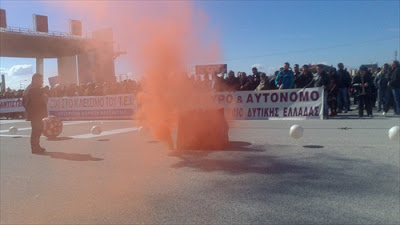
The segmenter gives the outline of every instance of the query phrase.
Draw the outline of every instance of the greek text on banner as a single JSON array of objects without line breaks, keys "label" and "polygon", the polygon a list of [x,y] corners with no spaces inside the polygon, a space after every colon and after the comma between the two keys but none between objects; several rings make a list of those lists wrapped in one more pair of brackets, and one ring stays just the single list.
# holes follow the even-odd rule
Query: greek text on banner
[{"label": "greek text on banner", "polygon": [[310,88],[308,89],[291,89],[267,91],[221,92],[216,94],[215,99],[219,104],[225,108],[225,112],[228,118],[240,120],[282,119],[322,119],[323,88]]}]

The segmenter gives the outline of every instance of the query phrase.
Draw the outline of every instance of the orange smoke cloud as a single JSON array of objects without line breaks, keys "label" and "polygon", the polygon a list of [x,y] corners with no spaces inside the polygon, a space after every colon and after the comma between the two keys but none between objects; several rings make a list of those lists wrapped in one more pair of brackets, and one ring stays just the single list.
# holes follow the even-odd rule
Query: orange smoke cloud
[{"label": "orange smoke cloud", "polygon": [[142,125],[150,128],[154,137],[160,140],[169,141],[171,129],[177,121],[177,116],[180,112],[193,108],[209,108],[216,107],[211,97],[212,93],[204,86],[195,86],[187,75],[189,65],[193,65],[197,62],[218,61],[220,55],[218,46],[214,40],[215,34],[207,33],[207,15],[202,11],[196,11],[191,2],[141,2],[121,1],[117,2],[105,1],[61,1],[65,8],[81,13],[91,20],[82,23],[90,22],[95,28],[102,28],[102,24],[111,24],[114,31],[114,40],[131,51],[127,53],[131,62],[139,71],[143,71],[145,75],[141,83],[143,88],[137,97],[137,102],[140,107],[136,117],[141,121]]},{"label": "orange smoke cloud", "polygon": [[64,7],[84,14],[86,18],[91,19],[90,23],[95,27],[100,28],[104,24],[112,24],[114,32],[114,40],[121,45],[133,51],[128,53],[131,62],[137,69],[145,74],[141,82],[142,88],[137,97],[137,103],[140,107],[136,117],[141,121],[142,125],[150,128],[154,137],[160,140],[168,141],[170,137],[170,131],[177,121],[177,115],[182,111],[193,108],[216,107],[211,97],[211,93],[206,86],[195,86],[187,75],[189,65],[193,65],[197,62],[214,61],[219,59],[219,49],[215,40],[210,41],[215,34],[205,33],[207,29],[207,15],[201,11],[196,12],[191,2],[140,2],[76,1],[61,1]]}]

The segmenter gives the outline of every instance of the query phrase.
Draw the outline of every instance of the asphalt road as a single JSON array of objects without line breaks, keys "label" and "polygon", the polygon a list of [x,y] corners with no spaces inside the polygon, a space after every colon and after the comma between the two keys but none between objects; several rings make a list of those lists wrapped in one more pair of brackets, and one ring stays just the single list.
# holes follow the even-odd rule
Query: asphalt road
[{"label": "asphalt road", "polygon": [[[400,117],[378,117],[359,120],[350,115],[344,118],[319,121],[233,121],[230,125],[230,147],[223,151],[171,151],[164,144],[153,140],[144,132],[135,131],[135,121],[88,121],[64,126],[63,132],[57,140],[41,139],[42,144],[49,152],[43,155],[31,155],[29,147],[29,131],[29,122],[0,120],[1,160],[1,224],[245,224],[400,224],[400,218],[400,143],[388,140],[388,131],[392,126],[400,125]],[[304,136],[296,141],[287,135],[292,124],[301,124],[304,128]],[[107,135],[94,137],[87,133],[94,124],[100,125]],[[19,136],[5,136],[10,126],[20,127]]]}]

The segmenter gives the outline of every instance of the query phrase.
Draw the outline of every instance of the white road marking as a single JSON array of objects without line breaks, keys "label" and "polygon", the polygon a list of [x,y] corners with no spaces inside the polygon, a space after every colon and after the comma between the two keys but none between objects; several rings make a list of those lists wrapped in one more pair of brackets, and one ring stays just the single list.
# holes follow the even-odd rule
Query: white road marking
[{"label": "white road marking", "polygon": [[0,120],[0,125],[2,125],[12,123],[19,123],[24,122],[28,122],[30,121],[22,120]]},{"label": "white road marking", "polygon": [[15,135],[1,134],[0,137],[30,137],[30,135],[16,135],[18,134]]},{"label": "white road marking", "polygon": [[104,131],[99,135],[95,135],[90,133],[86,134],[76,135],[72,136],[68,136],[72,138],[83,139],[93,138],[103,136],[116,134],[120,133],[124,133],[134,131],[138,131],[139,129],[139,127],[134,127],[132,128],[126,128],[114,130]]},{"label": "white road marking", "polygon": [[[128,132],[137,131],[141,128],[137,127],[129,127],[131,128],[127,128],[112,130],[104,131],[99,135],[95,135],[91,133],[83,134],[79,135],[69,136],[70,138],[79,139],[86,139],[104,136],[111,135]],[[1,137],[30,137],[30,135],[23,135],[17,134],[13,135],[9,134],[1,134],[1,133],[5,133],[10,131],[8,130],[0,130],[0,136]],[[73,121],[71,122],[64,122],[63,125],[71,125],[85,123],[93,123],[90,121]],[[31,126],[26,128],[18,128],[18,131],[31,130]]]},{"label": "white road marking", "polygon": [[[73,121],[71,122],[63,122],[63,126],[70,125],[85,123],[90,123],[90,121]],[[18,131],[31,130],[31,127],[27,127],[25,128],[18,128]],[[9,130],[0,130],[0,133],[4,133],[9,132]]]}]

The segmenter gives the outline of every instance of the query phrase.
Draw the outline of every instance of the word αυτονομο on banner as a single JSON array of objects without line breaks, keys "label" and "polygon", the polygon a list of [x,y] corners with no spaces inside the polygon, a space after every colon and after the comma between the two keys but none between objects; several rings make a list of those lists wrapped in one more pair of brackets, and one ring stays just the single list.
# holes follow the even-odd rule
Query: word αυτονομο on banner
[{"label": "word \u03b1\u03c5\u03c4\u03bf\u03bd\u03bf\u03bc\u03bf on banner", "polygon": [[289,89],[265,91],[250,91],[228,92],[221,92],[216,94],[215,99],[220,105],[224,107],[227,118],[241,120],[289,119],[322,119],[323,95],[323,88],[307,88],[305,89]]}]

